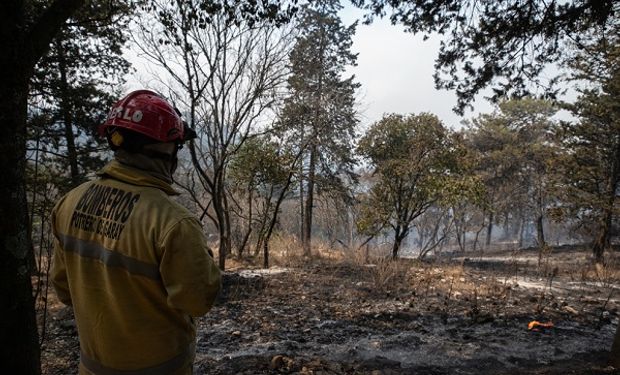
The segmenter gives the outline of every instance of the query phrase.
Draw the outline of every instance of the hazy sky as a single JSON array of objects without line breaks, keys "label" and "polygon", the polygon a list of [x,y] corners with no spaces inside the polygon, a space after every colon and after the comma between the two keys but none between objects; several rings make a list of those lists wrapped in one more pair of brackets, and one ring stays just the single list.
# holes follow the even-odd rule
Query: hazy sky
[{"label": "hazy sky", "polygon": [[[359,100],[363,126],[380,119],[384,113],[411,113],[430,112],[436,114],[448,127],[458,127],[462,118],[451,111],[456,103],[456,96],[453,92],[435,89],[433,80],[434,62],[438,52],[440,39],[436,37],[423,41],[422,35],[415,35],[405,32],[401,26],[394,26],[384,19],[377,19],[370,25],[359,24],[354,38],[353,51],[358,53],[358,65],[350,70],[361,84]],[[363,16],[363,12],[348,6],[340,12],[343,21],[347,26]],[[464,118],[470,118],[480,112],[492,112],[492,105],[482,98],[478,98],[474,104],[475,112],[467,111]]]},{"label": "hazy sky", "polygon": [[[397,113],[404,114],[426,112],[434,113],[448,126],[454,129],[459,128],[462,120],[471,118],[480,113],[487,113],[493,111],[493,106],[479,94],[474,103],[474,111],[468,110],[463,118],[457,115],[451,110],[456,104],[456,95],[451,91],[439,90],[435,89],[433,80],[434,64],[439,47],[440,37],[436,36],[424,41],[421,35],[407,34],[401,26],[394,26],[384,19],[377,19],[370,25],[364,25],[361,21],[353,38],[353,52],[358,53],[358,65],[349,69],[347,74],[355,74],[357,82],[361,83],[358,99],[361,124],[363,128],[378,120],[386,113]],[[152,64],[145,64],[143,60],[137,58],[134,51],[128,51],[127,55],[137,69],[136,74],[129,78],[127,89],[135,89],[145,86],[149,87],[153,76],[147,73],[148,67],[152,68]],[[348,4],[340,13],[342,19],[345,25],[350,25],[357,19],[362,19],[364,12]]]}]

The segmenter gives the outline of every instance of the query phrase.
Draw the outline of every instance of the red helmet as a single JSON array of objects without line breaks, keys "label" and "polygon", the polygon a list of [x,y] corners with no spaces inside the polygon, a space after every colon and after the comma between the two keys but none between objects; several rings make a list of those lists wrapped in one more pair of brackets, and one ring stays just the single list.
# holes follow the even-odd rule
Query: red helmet
[{"label": "red helmet", "polygon": [[104,123],[100,126],[99,131],[103,135],[107,133],[107,129],[111,127],[122,128],[145,135],[150,138],[160,142],[183,142],[196,134],[186,126],[175,108],[157,93],[147,90],[139,90],[130,93],[115,104],[109,113]]}]

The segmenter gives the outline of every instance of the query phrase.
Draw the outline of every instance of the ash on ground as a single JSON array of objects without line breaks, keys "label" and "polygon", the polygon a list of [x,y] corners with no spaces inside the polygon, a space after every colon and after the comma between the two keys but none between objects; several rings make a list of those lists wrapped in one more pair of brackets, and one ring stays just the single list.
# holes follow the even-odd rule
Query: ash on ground
[{"label": "ash on ground", "polygon": [[[211,312],[198,320],[196,368],[199,374],[591,374],[614,374],[619,372],[606,365],[618,321],[620,274],[611,261],[606,267],[593,266],[586,251],[575,249],[558,249],[540,260],[536,251],[473,254],[424,262],[408,259],[393,261],[378,259],[369,264],[343,259],[336,260],[316,259],[305,261],[294,267],[277,267],[268,271],[241,269],[225,273],[222,297]],[[47,330],[42,356],[44,374],[76,374],[79,355],[76,329],[70,309],[62,307],[51,296]],[[553,327],[528,330],[528,324],[534,320],[544,323],[553,323]]]}]

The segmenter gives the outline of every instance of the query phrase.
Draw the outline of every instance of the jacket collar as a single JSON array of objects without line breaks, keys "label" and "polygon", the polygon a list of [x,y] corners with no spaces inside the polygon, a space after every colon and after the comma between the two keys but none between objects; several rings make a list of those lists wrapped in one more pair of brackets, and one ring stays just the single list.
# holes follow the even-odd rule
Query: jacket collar
[{"label": "jacket collar", "polygon": [[143,170],[123,164],[116,160],[112,160],[96,174],[102,177],[108,177],[128,183],[133,185],[151,187],[157,188],[169,195],[180,195],[180,193],[174,189],[172,187],[169,183],[153,176],[148,173],[148,171]]}]

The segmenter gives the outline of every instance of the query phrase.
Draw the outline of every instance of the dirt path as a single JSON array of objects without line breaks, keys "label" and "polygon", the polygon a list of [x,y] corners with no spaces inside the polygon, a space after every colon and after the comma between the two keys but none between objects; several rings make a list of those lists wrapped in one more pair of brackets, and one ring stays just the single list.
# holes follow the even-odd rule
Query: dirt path
[{"label": "dirt path", "polygon": [[[599,285],[600,293],[583,288],[577,293],[506,282],[506,276],[496,269],[465,262],[427,264],[405,261],[397,263],[381,262],[376,265],[361,265],[345,262],[316,261],[297,268],[227,273],[224,299],[207,316],[199,320],[198,344],[196,364],[200,374],[269,374],[286,373],[319,374],[613,374],[616,370],[606,367],[607,356],[618,321],[618,304],[615,298],[605,300],[606,289]],[[51,336],[44,353],[45,374],[72,374],[77,358],[75,328],[67,311],[60,309],[52,312]],[[533,320],[555,323],[555,328],[528,332],[527,325]],[[561,284],[571,279],[561,272],[553,283]]]}]

